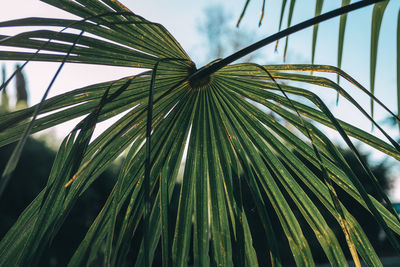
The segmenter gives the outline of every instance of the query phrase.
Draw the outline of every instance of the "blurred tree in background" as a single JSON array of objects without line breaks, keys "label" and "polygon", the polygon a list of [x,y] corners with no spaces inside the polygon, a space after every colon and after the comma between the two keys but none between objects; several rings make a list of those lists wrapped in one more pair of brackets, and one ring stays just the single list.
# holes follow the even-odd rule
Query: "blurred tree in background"
[{"label": "blurred tree in background", "polygon": [[[243,48],[250,43],[254,41],[254,33],[245,29],[234,27],[234,16],[221,5],[209,5],[204,11],[204,15],[198,22],[198,31],[205,41],[207,53],[207,57],[205,61],[207,62],[213,59],[222,58],[238,50]],[[256,52],[239,60],[242,62],[249,62],[257,58],[260,53]]]}]

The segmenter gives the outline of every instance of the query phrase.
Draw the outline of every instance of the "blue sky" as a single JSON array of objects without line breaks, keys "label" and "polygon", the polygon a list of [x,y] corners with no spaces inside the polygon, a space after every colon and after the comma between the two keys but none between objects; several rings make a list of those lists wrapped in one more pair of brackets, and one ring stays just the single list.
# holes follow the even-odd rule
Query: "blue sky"
[{"label": "blue sky", "polygon": [[[233,28],[245,1],[239,0],[206,0],[202,1],[164,0],[153,0],[139,1],[126,0],[121,2],[134,12],[152,21],[161,23],[167,28],[199,66],[205,63],[205,40],[199,33],[197,29],[205,15],[204,11],[207,6],[218,4],[222,5],[232,17],[231,23]],[[383,22],[381,33],[376,80],[376,96],[384,102],[391,110],[396,111],[396,74],[395,57],[397,13],[400,7],[400,1],[392,0],[388,5]],[[369,87],[369,49],[372,6],[349,14],[346,32],[344,55],[342,69],[355,78],[368,89]],[[108,80],[115,79],[134,74],[136,70],[122,68],[67,64],[62,71],[51,92],[54,95],[90,84]],[[277,31],[280,11],[280,1],[274,1],[266,0],[267,7],[262,27],[257,27],[262,3],[262,0],[252,0],[239,30],[248,30],[252,32],[256,41]],[[3,2],[0,12],[0,21],[30,16],[59,17],[72,17],[67,14],[37,0],[15,0]],[[336,65],[337,49],[338,19],[334,19],[320,25],[316,55],[316,63]],[[28,78],[31,104],[37,103],[41,97],[57,68],[59,64],[39,63],[30,63],[25,70]],[[337,116],[370,132],[371,125],[366,119],[362,119],[358,112],[342,100],[339,106],[335,106],[336,93],[319,88],[313,90],[323,97],[328,105]],[[290,38],[287,63],[311,63],[311,44],[312,28],[295,34]],[[258,55],[257,62],[265,64],[282,63],[283,41],[281,41],[278,53],[274,53],[274,44],[264,48]],[[295,11],[292,23],[296,23],[314,16],[314,1],[304,0],[296,3]],[[346,90],[357,99],[364,108],[369,111],[369,98],[360,94],[354,87],[342,82]],[[63,137],[75,124],[69,123],[52,132],[59,138]],[[325,1],[323,12],[339,7],[341,1]],[[381,121],[388,115],[377,108],[376,113],[376,121]],[[0,34],[14,34],[16,29],[6,30],[0,28]],[[386,129],[395,137],[399,137],[397,129]],[[9,74],[14,63],[7,63]],[[336,140],[340,139],[331,132],[328,132]],[[400,170],[394,170],[395,175],[400,175]],[[379,153],[373,152],[374,156],[379,157]],[[381,136],[375,129],[374,134]],[[335,80],[335,76],[327,76]]]}]

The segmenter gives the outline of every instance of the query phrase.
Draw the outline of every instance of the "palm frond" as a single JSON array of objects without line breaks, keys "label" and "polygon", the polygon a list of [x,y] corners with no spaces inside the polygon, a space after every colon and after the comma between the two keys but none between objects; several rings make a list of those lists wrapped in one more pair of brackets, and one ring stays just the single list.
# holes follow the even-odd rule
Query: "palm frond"
[{"label": "palm frond", "polygon": [[[76,15],[83,20],[31,18],[2,22],[0,27],[43,26],[47,29],[30,31],[12,36],[0,36],[0,46],[7,46],[0,53],[0,60],[46,61],[124,66],[145,69],[141,74],[81,88],[41,101],[37,119],[33,119],[37,106],[0,116],[0,146],[22,139],[27,125],[32,122],[32,134],[81,116],[85,116],[62,142],[46,186],[25,210],[0,243],[0,266],[37,265],[41,255],[58,231],[76,202],[114,160],[126,151],[123,164],[109,197],[70,260],[69,265],[151,266],[160,251],[163,266],[199,266],[253,266],[266,265],[281,266],[287,262],[282,256],[282,243],[286,242],[296,264],[300,266],[313,266],[315,262],[312,245],[308,237],[311,232],[332,266],[347,266],[346,250],[350,250],[356,263],[359,255],[370,266],[380,266],[381,262],[360,222],[353,216],[335,190],[341,190],[370,212],[399,251],[400,220],[371,172],[360,157],[349,136],[353,137],[396,159],[400,160],[400,147],[362,108],[341,86],[325,77],[306,75],[303,71],[335,73],[348,80],[395,116],[391,111],[349,75],[335,67],[320,65],[279,65],[231,64],[235,59],[289,34],[328,18],[344,14],[346,10],[321,15],[317,18],[261,41],[249,48],[220,61],[215,61],[198,70],[179,44],[162,25],[151,22],[131,12],[114,0],[88,1],[45,0],[50,4]],[[366,116],[389,138],[385,141],[334,117],[323,101],[315,94],[304,88],[314,84],[321,90],[334,89]],[[367,192],[331,140],[318,129],[321,123],[338,132],[358,158],[366,173],[387,203],[383,204]],[[260,252],[255,242],[254,215],[259,218],[268,250]],[[126,113],[95,139],[91,135],[98,123],[122,114]],[[256,211],[249,210],[245,192],[249,192]],[[339,235],[346,235],[347,247],[341,245]],[[26,52],[14,51],[10,47],[33,49]],[[61,31],[51,30],[53,26],[62,27]],[[334,232],[338,225],[343,233]],[[295,81],[296,86],[286,84]]]}]

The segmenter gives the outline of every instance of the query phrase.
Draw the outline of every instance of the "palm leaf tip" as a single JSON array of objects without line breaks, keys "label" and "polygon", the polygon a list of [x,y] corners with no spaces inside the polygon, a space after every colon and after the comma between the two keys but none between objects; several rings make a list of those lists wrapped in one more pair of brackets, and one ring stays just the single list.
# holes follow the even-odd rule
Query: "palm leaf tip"
[{"label": "palm leaf tip", "polygon": [[[383,1],[383,2],[375,4],[372,13],[371,32],[371,36],[370,59],[370,90],[373,95],[375,92],[375,80],[377,60],[378,48],[378,44],[381,25],[384,13],[389,2],[390,1]],[[374,117],[374,102],[371,98],[371,116]]]}]

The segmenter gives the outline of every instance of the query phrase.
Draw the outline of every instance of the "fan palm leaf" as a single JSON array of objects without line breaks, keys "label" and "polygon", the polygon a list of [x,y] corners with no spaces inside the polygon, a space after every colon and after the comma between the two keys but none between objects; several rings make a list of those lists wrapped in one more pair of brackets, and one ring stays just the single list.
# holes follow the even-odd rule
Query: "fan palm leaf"
[{"label": "fan palm leaf", "polygon": [[[0,27],[46,26],[46,30],[29,31],[13,36],[0,36],[0,46],[26,48],[23,52],[6,48],[0,52],[0,60],[49,61],[53,62],[98,64],[146,69],[139,74],[70,91],[43,101],[36,106],[0,116],[0,146],[22,139],[28,135],[79,117],[83,118],[62,142],[46,186],[25,210],[0,243],[0,266],[37,265],[41,255],[58,231],[77,200],[115,159],[127,151],[117,179],[108,199],[70,260],[69,266],[91,265],[120,266],[131,264],[148,267],[155,261],[157,248],[161,244],[163,266],[186,266],[192,254],[194,266],[258,266],[265,260],[273,266],[282,266],[280,247],[276,229],[282,229],[296,264],[300,266],[314,266],[314,258],[299,217],[305,220],[331,264],[335,266],[347,266],[344,250],[349,248],[355,262],[359,263],[358,255],[370,266],[380,266],[380,260],[361,225],[341,202],[335,192],[339,187],[371,213],[387,234],[394,247],[400,251],[396,237],[400,234],[400,220],[371,172],[361,159],[360,164],[366,168],[366,173],[387,202],[386,206],[367,193],[335,146],[318,128],[319,123],[337,130],[356,155],[360,158],[349,135],[398,160],[400,156],[399,145],[376,124],[389,137],[387,142],[334,117],[321,99],[306,89],[307,85],[317,85],[322,91],[329,87],[341,94],[358,109],[368,115],[348,93],[336,83],[324,77],[305,75],[300,71],[333,72],[347,79],[364,92],[369,92],[347,74],[335,67],[320,65],[279,65],[231,64],[236,55],[227,60],[215,61],[199,70],[177,42],[162,25],[151,22],[131,12],[115,0],[88,1],[44,0],[83,19],[78,20],[31,18],[2,22]],[[265,233],[268,250],[260,256],[253,241],[254,235],[243,193],[249,190]],[[343,231],[348,246],[343,248],[322,210],[327,210]],[[93,133],[97,123],[124,113],[121,117],[95,139]],[[323,174],[318,175],[303,163],[299,154]],[[128,256],[132,243],[138,244],[139,250]],[[174,207],[171,200],[178,190],[178,205]],[[170,214],[176,207],[178,215],[171,221]],[[296,86],[285,84],[292,81],[297,82]],[[54,26],[61,27],[62,31],[54,31]],[[279,222],[278,226],[272,223],[275,217]],[[296,135],[289,127],[299,130]],[[387,108],[372,95],[378,104]]]}]

